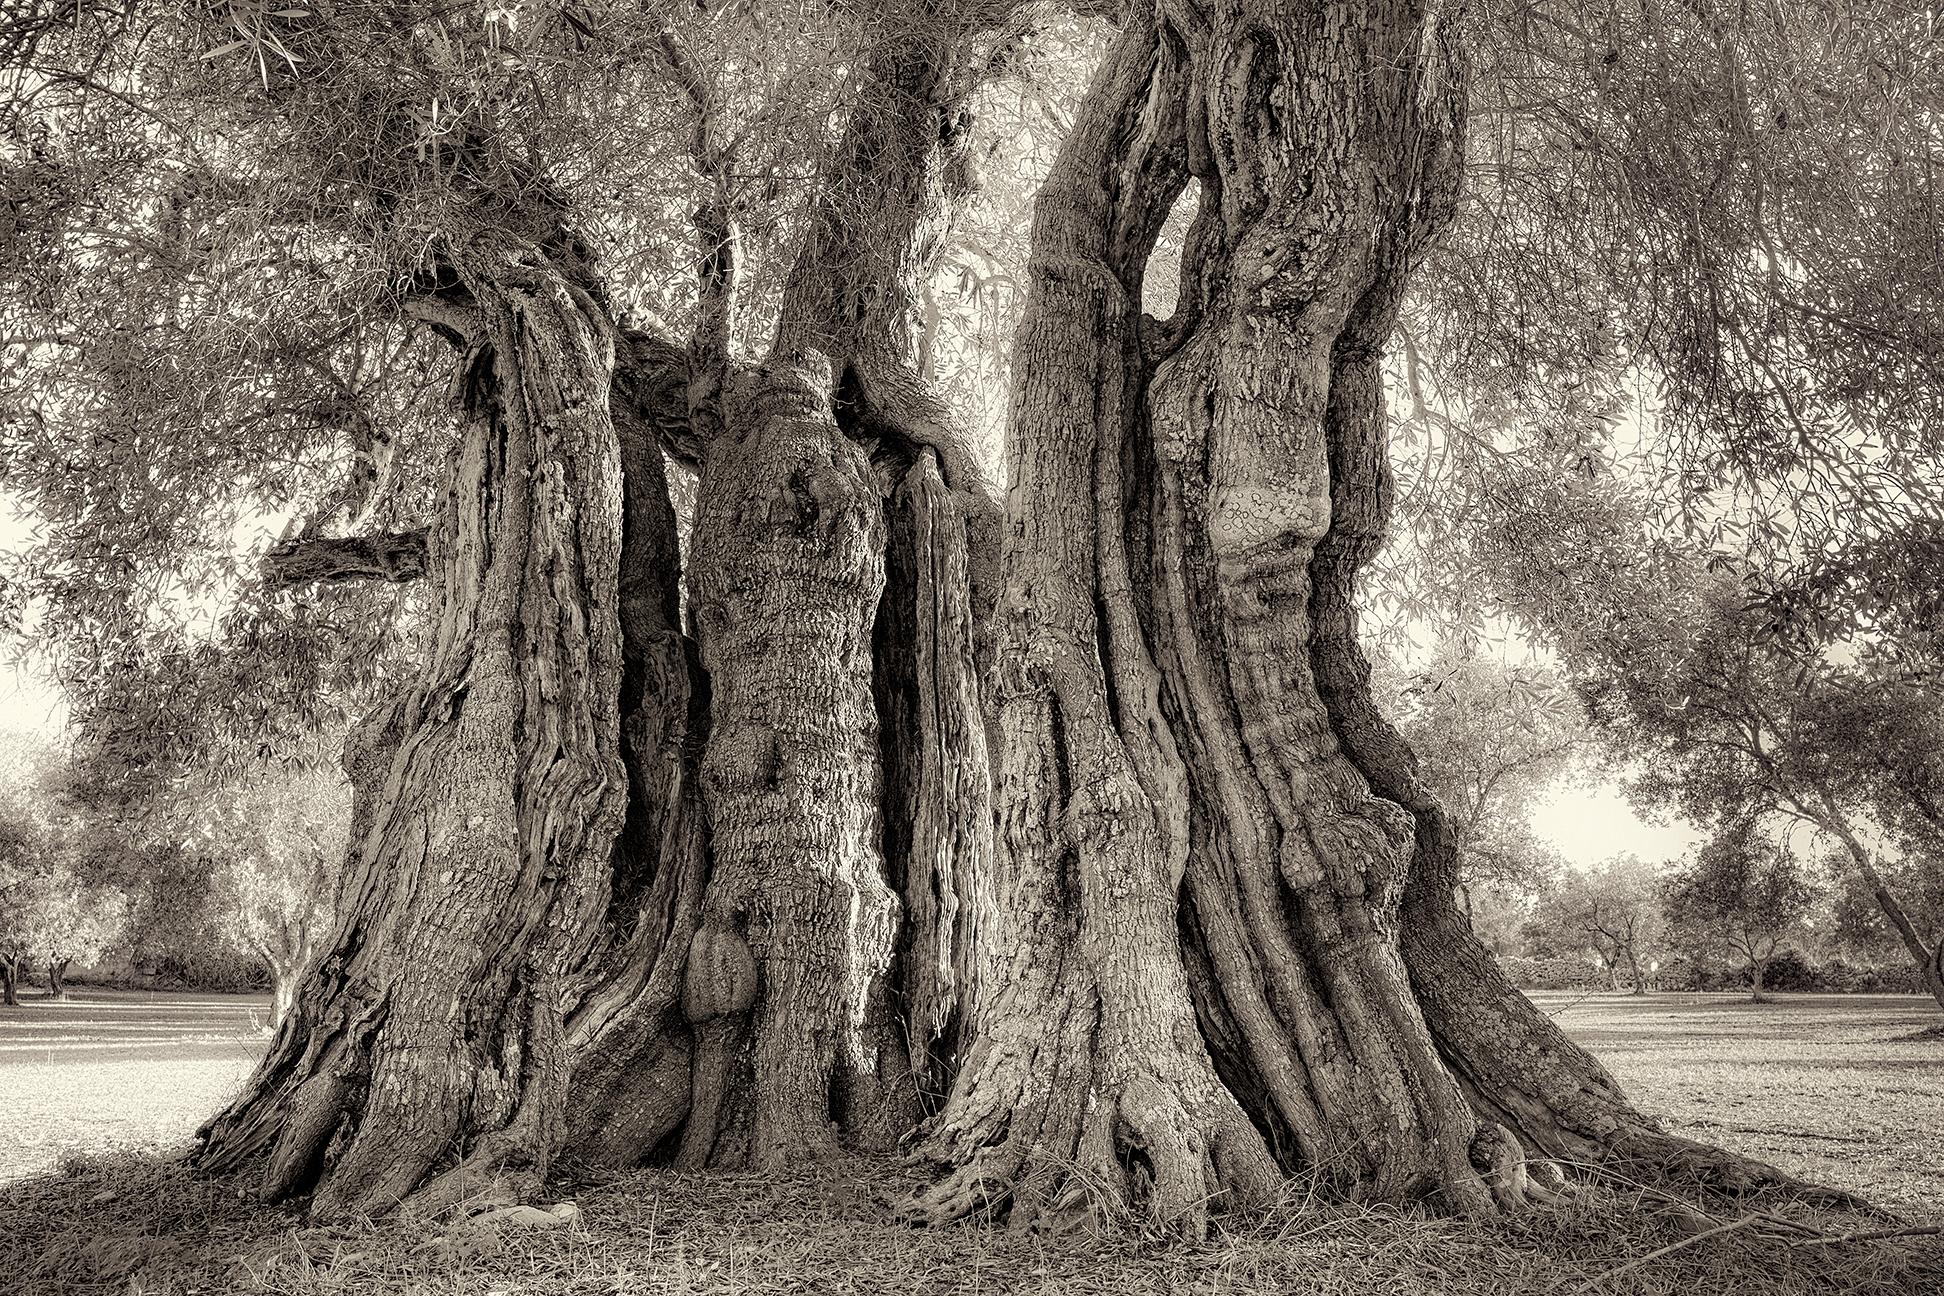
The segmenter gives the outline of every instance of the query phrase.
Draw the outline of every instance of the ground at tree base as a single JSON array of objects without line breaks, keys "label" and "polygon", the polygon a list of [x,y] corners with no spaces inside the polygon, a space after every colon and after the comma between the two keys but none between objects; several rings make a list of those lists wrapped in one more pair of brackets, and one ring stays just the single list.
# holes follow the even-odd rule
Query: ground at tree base
[{"label": "ground at tree base", "polygon": [[[78,1296],[82,1293],[151,1296],[588,1296],[639,1292],[673,1296],[1014,1293],[1068,1296],[1284,1296],[1600,1294],[1604,1296],[1905,1296],[1944,1291],[1944,1245],[1937,1236],[1792,1245],[1747,1227],[1696,1240],[1697,1225],[1649,1193],[1589,1190],[1571,1207],[1485,1223],[1323,1203],[1301,1197],[1189,1247],[1126,1228],[1050,1235],[968,1225],[926,1231],[897,1223],[894,1207],[914,1182],[895,1162],[853,1162],[840,1177],[641,1172],[556,1181],[553,1192],[579,1208],[573,1223],[543,1227],[509,1224],[444,1232],[403,1222],[311,1229],[295,1214],[256,1206],[236,1181],[196,1177],[169,1160],[128,1155],[69,1163],[62,1173],[0,1187],[0,1291],[9,1296]],[[1831,1230],[1871,1223],[1779,1210]]]}]

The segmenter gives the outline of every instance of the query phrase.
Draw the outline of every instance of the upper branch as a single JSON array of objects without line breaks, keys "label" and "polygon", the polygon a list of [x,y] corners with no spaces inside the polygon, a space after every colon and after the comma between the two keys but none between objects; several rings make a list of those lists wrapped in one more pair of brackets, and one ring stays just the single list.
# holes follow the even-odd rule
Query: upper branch
[{"label": "upper branch", "polygon": [[289,541],[273,547],[264,558],[262,568],[266,582],[274,590],[302,585],[374,578],[400,584],[424,575],[427,556],[427,530],[421,528],[409,531],[342,538],[314,538]]}]

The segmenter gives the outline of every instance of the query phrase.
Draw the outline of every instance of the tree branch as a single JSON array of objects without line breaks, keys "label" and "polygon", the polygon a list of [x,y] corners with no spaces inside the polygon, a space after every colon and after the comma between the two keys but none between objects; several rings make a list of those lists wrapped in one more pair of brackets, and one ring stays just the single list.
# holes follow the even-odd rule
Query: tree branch
[{"label": "tree branch", "polygon": [[278,544],[265,555],[262,568],[267,585],[276,590],[302,585],[371,579],[402,583],[424,575],[427,552],[427,531],[422,528],[409,531],[332,539],[304,539]]}]

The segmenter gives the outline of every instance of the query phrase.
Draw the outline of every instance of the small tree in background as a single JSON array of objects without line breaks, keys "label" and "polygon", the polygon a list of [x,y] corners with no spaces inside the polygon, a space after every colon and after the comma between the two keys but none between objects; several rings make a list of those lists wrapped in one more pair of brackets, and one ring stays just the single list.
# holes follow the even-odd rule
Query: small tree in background
[{"label": "small tree in background", "polygon": [[123,899],[114,888],[93,884],[78,873],[72,841],[56,826],[14,812],[0,819],[0,996],[8,1006],[18,1004],[18,980],[38,963],[47,970],[50,996],[65,999],[64,977],[71,963],[97,960],[122,932]]},{"label": "small tree in background", "polygon": [[9,1006],[18,1004],[18,980],[38,962],[47,969],[51,996],[65,998],[64,976],[72,962],[95,960],[119,936],[122,905],[119,894],[90,874],[74,820],[58,804],[57,787],[66,754],[33,734],[9,734],[4,761],[0,761],[0,998]]},{"label": "small tree in background", "polygon": [[220,859],[215,875],[216,911],[236,945],[264,959],[270,969],[274,1002],[273,1025],[281,1023],[292,1002],[297,978],[332,919],[336,875],[345,851],[350,809],[348,784],[334,769],[297,769],[263,772],[210,794],[204,829]]},{"label": "small tree in background", "polygon": [[27,910],[27,942],[32,954],[45,962],[50,997],[61,1001],[67,997],[65,977],[73,963],[92,963],[101,958],[123,933],[123,896],[112,887],[88,885],[77,878],[70,868],[47,874]]},{"label": "small tree in background", "polygon": [[1752,821],[1743,820],[1729,826],[1664,881],[1663,908],[1672,929],[1739,956],[1748,967],[1754,1001],[1765,1002],[1764,983],[1767,970],[1786,939],[1800,928],[1817,893],[1792,851],[1765,838]]},{"label": "small tree in background", "polygon": [[37,825],[6,807],[6,812],[0,814],[0,1002],[13,1007],[18,1003],[17,984],[21,964],[27,953],[25,941],[25,912],[37,883],[40,836]]},{"label": "small tree in background", "polygon": [[1623,968],[1636,994],[1645,994],[1647,979],[1644,967],[1660,937],[1661,925],[1656,903],[1658,876],[1655,869],[1633,856],[1623,854],[1588,870],[1568,872],[1541,896],[1526,930],[1529,952],[1542,955],[1587,951],[1597,958],[1614,990],[1620,989]]},{"label": "small tree in background", "polygon": [[1530,809],[1583,751],[1590,736],[1584,711],[1564,681],[1550,667],[1529,663],[1515,665],[1448,642],[1425,668],[1408,674],[1385,671],[1372,686],[1419,758],[1419,774],[1446,810],[1459,852],[1459,901],[1476,926],[1480,891],[1496,892],[1501,911],[1510,898],[1540,893],[1560,872],[1563,861],[1531,830]]}]

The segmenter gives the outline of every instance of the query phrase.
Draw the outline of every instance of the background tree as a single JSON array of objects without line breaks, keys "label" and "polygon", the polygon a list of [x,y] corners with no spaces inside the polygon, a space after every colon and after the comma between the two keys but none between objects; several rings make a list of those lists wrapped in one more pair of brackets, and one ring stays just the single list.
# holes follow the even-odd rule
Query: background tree
[{"label": "background tree", "polygon": [[1663,881],[1662,902],[1668,921],[1678,929],[1699,934],[1708,942],[1731,951],[1746,963],[1754,1001],[1764,1001],[1764,975],[1786,939],[1799,930],[1817,894],[1792,850],[1764,839],[1755,824],[1743,820],[1726,828]]},{"label": "background tree", "polygon": [[72,963],[95,963],[123,934],[122,896],[110,887],[84,885],[69,870],[64,876],[51,877],[29,904],[25,915],[26,945],[46,968],[49,996],[58,1000],[67,998],[65,977]]},{"label": "background tree", "polygon": [[1730,822],[1750,816],[1781,814],[1836,841],[1941,1004],[1937,941],[1911,921],[1864,840],[1865,825],[1876,812],[1920,835],[1934,770],[1923,736],[1936,726],[1944,698],[1871,642],[1806,644],[1779,633],[1759,600],[1751,599],[1752,568],[1724,554],[1704,558],[1656,535],[1640,495],[1623,483],[1534,474],[1498,518],[1476,534],[1509,604],[1555,644],[1605,741],[1640,765],[1632,793],[1647,808],[1675,807],[1696,822]]},{"label": "background tree", "polygon": [[337,770],[297,768],[264,770],[211,790],[198,799],[198,834],[217,860],[214,904],[234,941],[268,965],[273,999],[272,1026],[280,1024],[293,1002],[297,981],[317,943],[330,930],[337,881],[347,845],[350,811],[348,789]]},{"label": "background tree", "polygon": [[1422,669],[1402,674],[1383,670],[1372,680],[1374,690],[1419,759],[1420,775],[1447,809],[1459,852],[1460,904],[1475,919],[1476,891],[1485,886],[1505,897],[1537,895],[1563,867],[1556,853],[1534,835],[1530,811],[1586,751],[1590,736],[1577,698],[1555,673],[1542,664],[1511,664],[1450,641]]},{"label": "background tree", "polygon": [[1648,974],[1661,936],[1659,870],[1630,855],[1621,855],[1587,870],[1567,870],[1541,895],[1526,930],[1527,945],[1533,953],[1591,953],[1604,971],[1612,989],[1620,990],[1623,974],[1635,994],[1644,994],[1648,987]]},{"label": "background tree", "polygon": [[30,958],[31,910],[44,879],[44,849],[40,827],[10,811],[0,818],[0,1002],[7,1006],[18,1006],[18,982],[25,962]]}]

